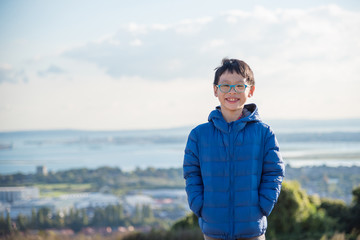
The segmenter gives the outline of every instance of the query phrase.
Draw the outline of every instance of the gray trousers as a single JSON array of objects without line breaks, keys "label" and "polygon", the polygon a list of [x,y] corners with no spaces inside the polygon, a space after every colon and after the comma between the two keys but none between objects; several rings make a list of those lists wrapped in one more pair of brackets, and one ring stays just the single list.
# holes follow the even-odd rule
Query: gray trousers
[{"label": "gray trousers", "polygon": [[[265,240],[265,236],[264,234],[256,237],[250,238],[239,238],[236,240]],[[204,235],[204,239],[207,240],[221,240],[223,239],[214,238]]]}]

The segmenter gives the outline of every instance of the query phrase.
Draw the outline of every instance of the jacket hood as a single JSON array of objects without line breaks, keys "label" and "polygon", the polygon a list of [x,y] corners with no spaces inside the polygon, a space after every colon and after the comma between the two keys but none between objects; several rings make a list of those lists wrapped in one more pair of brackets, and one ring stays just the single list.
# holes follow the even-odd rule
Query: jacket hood
[{"label": "jacket hood", "polygon": [[251,103],[253,104],[248,104],[244,106],[243,114],[244,113],[246,112],[245,116],[240,119],[233,122],[227,123],[223,117],[220,106],[216,107],[216,109],[211,112],[209,116],[208,121],[214,123],[215,127],[222,131],[226,133],[229,133],[231,129],[238,131],[245,127],[246,124],[250,122],[259,122],[261,121],[260,117],[258,113],[258,109],[256,105],[256,104]]}]

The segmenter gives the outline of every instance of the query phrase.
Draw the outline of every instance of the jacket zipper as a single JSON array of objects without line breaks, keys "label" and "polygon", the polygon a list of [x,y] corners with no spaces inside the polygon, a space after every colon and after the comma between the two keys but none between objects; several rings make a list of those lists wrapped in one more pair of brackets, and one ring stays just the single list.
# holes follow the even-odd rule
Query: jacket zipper
[{"label": "jacket zipper", "polygon": [[234,195],[233,188],[234,182],[233,169],[234,165],[233,160],[233,151],[234,153],[233,146],[232,136],[231,132],[232,128],[232,123],[229,127],[229,148],[230,172],[229,170],[230,178],[230,237],[231,239],[234,235]]}]

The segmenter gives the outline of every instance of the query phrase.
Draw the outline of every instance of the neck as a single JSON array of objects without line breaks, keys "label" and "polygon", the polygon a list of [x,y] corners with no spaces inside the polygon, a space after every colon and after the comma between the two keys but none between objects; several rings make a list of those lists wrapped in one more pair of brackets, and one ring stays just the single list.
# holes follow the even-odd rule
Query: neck
[{"label": "neck", "polygon": [[239,109],[238,109],[234,111],[225,111],[222,109],[221,108],[221,112],[226,122],[230,123],[231,122],[238,120],[242,114],[243,108]]}]

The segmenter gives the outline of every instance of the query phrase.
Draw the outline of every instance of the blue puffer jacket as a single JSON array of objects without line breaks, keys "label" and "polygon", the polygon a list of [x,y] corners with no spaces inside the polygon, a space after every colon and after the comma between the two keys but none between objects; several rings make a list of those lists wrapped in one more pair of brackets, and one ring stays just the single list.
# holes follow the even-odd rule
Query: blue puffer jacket
[{"label": "blue puffer jacket", "polygon": [[282,160],[276,138],[269,126],[260,121],[255,103],[244,106],[251,113],[247,116],[236,121],[229,123],[225,121],[219,108],[211,112],[208,123],[202,124],[193,129],[190,134],[186,145],[183,169],[190,209],[199,217],[199,224],[204,234],[211,237],[226,239],[248,238],[258,236],[265,233],[267,226],[267,217],[272,210],[279,196],[284,173],[284,164]]}]

